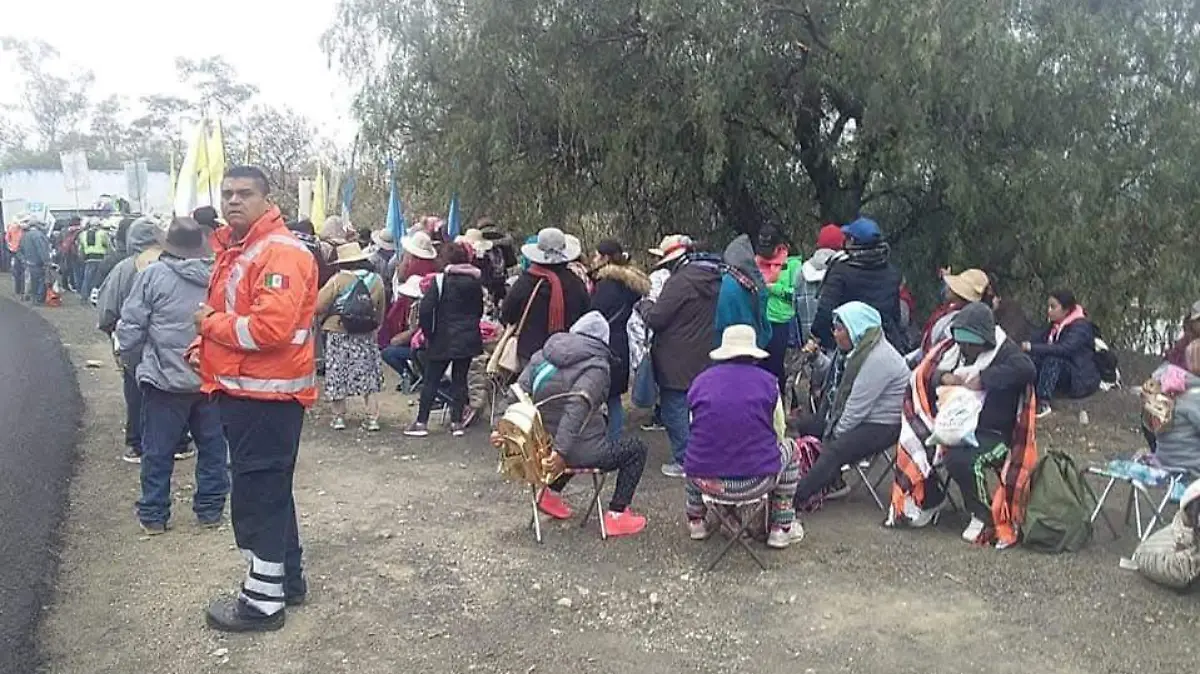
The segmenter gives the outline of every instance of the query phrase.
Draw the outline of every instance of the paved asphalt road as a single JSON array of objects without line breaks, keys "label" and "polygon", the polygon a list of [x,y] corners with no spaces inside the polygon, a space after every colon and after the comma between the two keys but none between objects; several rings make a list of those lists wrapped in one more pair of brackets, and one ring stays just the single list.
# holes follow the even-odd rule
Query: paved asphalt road
[{"label": "paved asphalt road", "polygon": [[83,405],[74,371],[53,327],[32,311],[0,297],[0,672],[7,674],[33,672],[37,665],[34,637],[42,607],[50,601],[55,574],[59,523],[64,515],[73,454]]}]

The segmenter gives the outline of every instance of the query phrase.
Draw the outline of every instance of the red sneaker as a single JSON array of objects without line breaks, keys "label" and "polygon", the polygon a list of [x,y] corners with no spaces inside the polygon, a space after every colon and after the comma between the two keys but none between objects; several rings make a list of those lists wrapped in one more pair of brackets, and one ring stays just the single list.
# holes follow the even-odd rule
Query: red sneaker
[{"label": "red sneaker", "polygon": [[606,531],[609,537],[630,536],[640,533],[646,525],[646,518],[630,510],[619,513],[608,510],[604,515]]},{"label": "red sneaker", "polygon": [[549,489],[544,489],[539,499],[538,506],[541,511],[554,519],[565,520],[572,518],[572,511],[569,505],[556,493]]}]

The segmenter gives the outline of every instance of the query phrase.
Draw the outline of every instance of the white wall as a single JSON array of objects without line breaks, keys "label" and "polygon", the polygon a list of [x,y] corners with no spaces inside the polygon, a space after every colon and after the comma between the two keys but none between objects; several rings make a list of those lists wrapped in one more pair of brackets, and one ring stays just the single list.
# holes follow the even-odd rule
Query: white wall
[{"label": "white wall", "polygon": [[[22,199],[28,202],[41,202],[52,208],[75,208],[76,196],[66,189],[61,171],[55,170],[31,170],[15,169],[0,172],[0,189],[6,202],[12,199]],[[121,170],[91,170],[89,174],[91,188],[79,193],[78,206],[85,208],[91,205],[103,194],[127,197],[125,172]],[[147,206],[158,212],[170,212],[169,199],[169,176],[164,172],[152,172],[148,173],[148,182],[146,196]]]}]

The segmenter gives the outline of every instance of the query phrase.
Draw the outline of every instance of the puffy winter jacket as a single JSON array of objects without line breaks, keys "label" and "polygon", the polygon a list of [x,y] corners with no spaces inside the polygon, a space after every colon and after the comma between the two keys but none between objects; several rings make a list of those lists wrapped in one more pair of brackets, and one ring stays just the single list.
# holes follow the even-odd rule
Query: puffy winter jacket
[{"label": "puffy winter jacket", "polygon": [[608,321],[610,329],[609,347],[613,356],[609,398],[620,395],[628,391],[630,371],[630,345],[627,327],[637,302],[650,291],[650,279],[635,267],[609,264],[597,270],[594,276],[595,282],[592,298],[592,309],[601,312]]},{"label": "puffy winter jacket", "polygon": [[122,306],[132,289],[135,277],[138,272],[139,256],[146,250],[157,247],[160,228],[150,219],[140,219],[132,224],[127,231],[127,241],[124,249],[129,251],[129,256],[117,263],[102,283],[98,294],[97,307],[99,316],[98,327],[101,331],[111,334],[116,328],[117,323],[121,316]]},{"label": "puffy winter jacket", "polygon": [[318,286],[317,265],[307,247],[288,230],[278,209],[273,207],[251,226],[243,240],[234,242],[218,256],[209,286],[207,304],[216,310],[201,323],[200,367],[205,392],[224,392],[230,396],[271,401],[297,401],[308,407],[316,401],[314,349],[311,342]]},{"label": "puffy winter jacket", "polygon": [[[519,384],[538,402],[559,394],[568,393],[582,394],[553,400],[540,408],[543,421],[547,430],[554,438],[554,446],[570,467],[594,466],[601,457],[606,437],[607,422],[602,409],[608,396],[610,367],[608,347],[602,340],[586,335],[567,332],[551,335],[542,350],[535,353],[519,379]],[[548,363],[553,369],[547,370],[546,378],[535,387],[535,374],[541,373],[543,363]]]},{"label": "puffy winter jacket", "polygon": [[875,308],[881,315],[885,337],[901,353],[908,353],[907,338],[902,327],[900,289],[902,278],[900,271],[889,262],[890,251],[886,243],[866,248],[847,248],[844,258],[832,263],[821,288],[817,312],[812,325],[812,333],[823,345],[832,348],[834,341],[832,330],[833,309],[851,301],[861,301]]},{"label": "puffy winter jacket", "polygon": [[1095,328],[1091,321],[1085,319],[1076,321],[1064,327],[1054,343],[1049,343],[1049,328],[1043,331],[1032,340],[1030,354],[1040,370],[1046,358],[1058,358],[1066,362],[1063,376],[1069,378],[1069,385],[1065,393],[1069,398],[1083,398],[1091,395],[1098,391],[1101,383],[1101,376],[1095,361]]},{"label": "puffy winter jacket", "polygon": [[658,300],[643,310],[644,323],[655,333],[651,350],[657,383],[660,387],[680,391],[687,391],[695,377],[710,364],[709,352],[713,349],[715,338],[715,316],[721,283],[720,264],[710,255],[688,255],[667,281]]},{"label": "puffy winter jacket", "polygon": [[204,302],[212,267],[211,261],[200,259],[183,260],[168,256],[164,256],[136,276],[129,296],[123,306],[116,331],[117,342],[121,359],[127,368],[136,368],[137,381],[151,385],[160,390],[173,393],[191,393],[201,390],[201,378],[186,361],[185,353],[196,336],[194,316],[199,305]]},{"label": "puffy winter jacket", "polygon": [[430,285],[419,306],[419,323],[426,340],[425,359],[435,361],[448,361],[475,357],[483,353],[483,344],[479,326],[483,313],[483,293],[479,269],[469,264],[448,266],[440,277],[440,290],[436,281]]}]

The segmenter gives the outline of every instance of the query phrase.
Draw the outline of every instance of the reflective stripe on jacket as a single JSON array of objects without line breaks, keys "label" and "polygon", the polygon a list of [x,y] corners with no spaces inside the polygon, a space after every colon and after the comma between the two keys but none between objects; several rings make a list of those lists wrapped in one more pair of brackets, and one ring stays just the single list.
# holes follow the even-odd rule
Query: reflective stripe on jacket
[{"label": "reflective stripe on jacket", "polygon": [[89,228],[80,233],[78,240],[80,252],[85,260],[94,261],[98,261],[103,259],[107,253],[109,248],[109,235],[107,231],[97,228]]},{"label": "reflective stripe on jacket", "polygon": [[236,397],[278,401],[295,400],[309,407],[317,399],[312,331],[318,289],[316,264],[307,247],[288,230],[278,209],[273,207],[254,224],[241,242],[233,242],[218,255],[208,290],[208,304],[216,311],[201,324],[200,361],[204,392],[220,391]]}]

